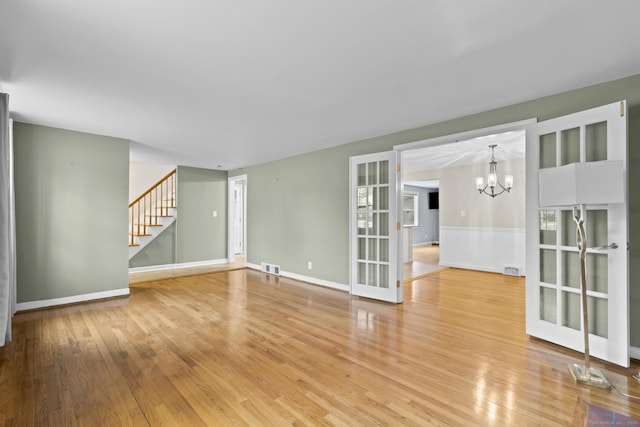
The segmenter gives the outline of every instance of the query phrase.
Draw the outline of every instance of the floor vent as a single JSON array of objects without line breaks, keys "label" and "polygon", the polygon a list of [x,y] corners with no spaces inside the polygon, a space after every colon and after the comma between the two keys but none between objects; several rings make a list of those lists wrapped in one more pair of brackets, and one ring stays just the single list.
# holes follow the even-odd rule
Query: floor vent
[{"label": "floor vent", "polygon": [[263,262],[261,265],[263,273],[264,272],[270,274],[276,275],[280,275],[280,266],[266,263]]},{"label": "floor vent", "polygon": [[504,275],[517,276],[521,276],[520,272],[520,268],[515,266],[505,266],[504,269],[503,273]]}]

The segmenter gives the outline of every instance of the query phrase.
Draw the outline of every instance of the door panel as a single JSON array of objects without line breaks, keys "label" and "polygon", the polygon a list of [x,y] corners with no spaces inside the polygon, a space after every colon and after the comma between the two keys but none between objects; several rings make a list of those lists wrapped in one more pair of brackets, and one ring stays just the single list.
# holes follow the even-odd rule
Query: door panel
[{"label": "door panel", "polygon": [[350,228],[351,232],[350,243],[350,292],[355,295],[392,302],[402,302],[402,287],[399,283],[398,253],[397,206],[397,197],[398,173],[396,169],[397,155],[394,151],[353,157],[350,160],[350,209],[351,213]]},{"label": "door panel", "polygon": [[[607,160],[622,160],[626,177],[627,154],[627,129],[626,102],[621,102],[538,123],[536,135],[531,135],[527,142],[527,274],[526,321],[528,334],[580,351],[584,351],[581,314],[579,256],[576,239],[576,227],[571,206],[554,208],[539,207],[538,172],[543,169],[554,168],[574,163]],[[628,239],[627,202],[615,204],[586,205],[585,223],[588,247],[586,256],[590,351],[593,356],[624,366],[629,366],[628,258],[627,245]],[[607,247],[612,243],[617,244],[617,248]]]}]

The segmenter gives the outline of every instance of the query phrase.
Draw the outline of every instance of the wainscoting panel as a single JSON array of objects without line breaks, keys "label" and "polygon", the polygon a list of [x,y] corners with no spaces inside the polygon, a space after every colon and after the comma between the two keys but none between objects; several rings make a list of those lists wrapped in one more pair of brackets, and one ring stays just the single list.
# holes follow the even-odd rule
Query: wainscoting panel
[{"label": "wainscoting panel", "polygon": [[440,265],[444,266],[503,273],[506,267],[516,267],[519,271],[519,275],[525,276],[525,229],[478,228],[464,227],[440,227]]}]

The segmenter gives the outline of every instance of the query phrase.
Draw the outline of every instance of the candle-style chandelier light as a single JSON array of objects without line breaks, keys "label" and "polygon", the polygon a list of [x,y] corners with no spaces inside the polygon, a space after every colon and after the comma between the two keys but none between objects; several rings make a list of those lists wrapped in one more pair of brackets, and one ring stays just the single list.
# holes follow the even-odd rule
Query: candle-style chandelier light
[{"label": "candle-style chandelier light", "polygon": [[480,194],[484,193],[493,198],[505,192],[510,192],[510,190],[513,186],[513,175],[505,175],[504,180],[504,185],[498,180],[497,169],[497,163],[494,154],[494,150],[497,145],[493,144],[488,146],[491,148],[491,160],[489,164],[489,172],[486,184],[485,183],[484,177],[476,177],[476,187]]}]

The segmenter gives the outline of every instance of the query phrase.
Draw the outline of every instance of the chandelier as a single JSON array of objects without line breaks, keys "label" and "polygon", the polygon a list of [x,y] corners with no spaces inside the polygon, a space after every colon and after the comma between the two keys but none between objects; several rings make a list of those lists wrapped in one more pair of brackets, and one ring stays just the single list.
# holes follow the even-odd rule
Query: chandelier
[{"label": "chandelier", "polygon": [[513,175],[505,175],[504,180],[504,185],[498,180],[497,169],[497,163],[494,156],[494,150],[497,145],[493,144],[488,146],[491,148],[491,160],[489,164],[489,172],[486,185],[483,177],[476,177],[476,187],[480,194],[484,193],[493,198],[505,192],[509,192],[513,185]]}]

